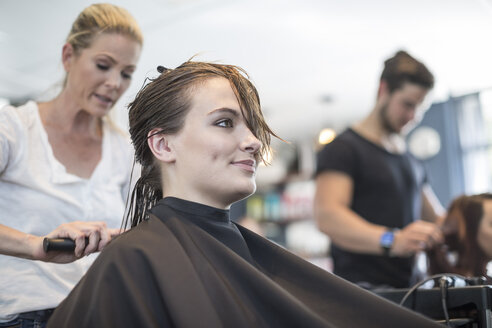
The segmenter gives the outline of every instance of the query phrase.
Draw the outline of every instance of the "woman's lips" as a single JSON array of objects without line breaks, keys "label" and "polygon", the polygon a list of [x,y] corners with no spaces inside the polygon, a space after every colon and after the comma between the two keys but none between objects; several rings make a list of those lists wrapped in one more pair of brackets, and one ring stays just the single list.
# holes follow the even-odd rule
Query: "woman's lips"
[{"label": "woman's lips", "polygon": [[95,97],[101,101],[103,103],[107,105],[111,105],[113,102],[113,101],[110,97],[102,96],[104,95],[95,94]]},{"label": "woman's lips", "polygon": [[232,164],[240,168],[249,172],[254,173],[256,169],[256,164],[254,160],[244,160],[240,161],[236,161],[232,162]]}]

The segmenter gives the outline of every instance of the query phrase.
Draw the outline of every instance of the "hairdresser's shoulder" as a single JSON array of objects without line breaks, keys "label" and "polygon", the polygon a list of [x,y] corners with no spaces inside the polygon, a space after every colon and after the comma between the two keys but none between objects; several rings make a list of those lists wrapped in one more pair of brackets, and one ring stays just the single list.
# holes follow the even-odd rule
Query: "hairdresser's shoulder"
[{"label": "hairdresser's shoulder", "polygon": [[9,125],[18,126],[29,127],[36,123],[39,119],[38,108],[37,104],[33,101],[29,101],[22,105],[17,107],[10,105],[4,106],[0,108],[0,123],[1,121],[3,126],[9,124]]}]

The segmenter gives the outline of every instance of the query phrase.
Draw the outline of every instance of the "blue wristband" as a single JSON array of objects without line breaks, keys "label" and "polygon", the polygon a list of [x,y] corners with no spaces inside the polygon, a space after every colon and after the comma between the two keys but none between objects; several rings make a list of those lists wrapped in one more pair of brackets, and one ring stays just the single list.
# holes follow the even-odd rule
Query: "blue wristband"
[{"label": "blue wristband", "polygon": [[383,250],[383,254],[386,256],[388,256],[390,255],[390,251],[393,245],[394,241],[394,230],[389,230],[385,232],[384,232],[380,238],[380,245]]}]

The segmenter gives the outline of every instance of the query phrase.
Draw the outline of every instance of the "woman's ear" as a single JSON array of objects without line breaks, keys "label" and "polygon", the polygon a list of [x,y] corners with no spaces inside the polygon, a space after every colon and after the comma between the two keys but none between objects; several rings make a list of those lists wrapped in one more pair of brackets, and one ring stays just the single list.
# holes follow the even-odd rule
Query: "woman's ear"
[{"label": "woman's ear", "polygon": [[147,140],[149,147],[153,154],[159,161],[167,163],[171,163],[175,161],[175,153],[169,145],[169,135],[162,133],[160,129],[153,129],[148,133]]},{"label": "woman's ear", "polygon": [[62,51],[62,61],[64,68],[66,72],[69,72],[71,63],[72,62],[75,55],[73,47],[70,43],[67,43],[63,46]]}]

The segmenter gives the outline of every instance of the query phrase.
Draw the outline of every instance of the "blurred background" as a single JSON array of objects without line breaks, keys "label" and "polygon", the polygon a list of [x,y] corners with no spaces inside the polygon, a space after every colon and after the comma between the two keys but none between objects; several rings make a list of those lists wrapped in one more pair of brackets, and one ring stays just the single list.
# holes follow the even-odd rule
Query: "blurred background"
[{"label": "blurred background", "polygon": [[[122,126],[127,127],[126,105],[135,95],[146,78],[155,76],[158,64],[172,68],[195,55],[197,59],[238,65],[246,69],[259,91],[267,120],[275,132],[290,143],[275,142],[271,167],[261,167],[258,173],[258,193],[233,207],[233,215],[238,219],[245,216],[255,223],[267,237],[299,253],[315,259],[329,247],[329,241],[317,232],[312,219],[312,199],[314,192],[315,155],[321,146],[320,133],[322,143],[329,142],[334,135],[365,116],[374,104],[380,74],[384,60],[400,49],[406,50],[429,67],[436,77],[436,84],[422,122],[408,135],[410,150],[425,162],[435,191],[445,207],[453,197],[462,193],[476,193],[492,189],[492,44],[490,40],[492,29],[492,0],[371,0],[282,0],[138,0],[116,0],[110,2],[123,6],[133,14],[143,29],[145,40],[141,59],[130,88],[117,105],[112,117]],[[30,99],[47,99],[55,94],[62,81],[61,51],[69,26],[79,12],[93,1],[71,0],[0,0],[0,106],[7,103],[18,105]]]}]

